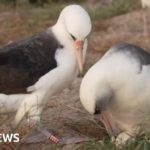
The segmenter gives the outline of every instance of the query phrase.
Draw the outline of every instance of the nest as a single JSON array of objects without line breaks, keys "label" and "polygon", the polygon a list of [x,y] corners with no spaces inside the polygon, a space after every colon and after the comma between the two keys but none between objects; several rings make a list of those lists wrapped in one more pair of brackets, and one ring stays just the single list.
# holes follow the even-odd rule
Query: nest
[{"label": "nest", "polygon": [[[68,137],[85,137],[89,139],[100,140],[107,135],[106,131],[103,126],[101,122],[84,110],[80,102],[78,95],[78,91],[81,80],[82,79],[78,79],[69,88],[65,90],[60,94],[56,96],[50,101],[47,104],[44,108],[41,117],[41,122],[42,126],[49,130],[49,129],[53,131],[54,135],[60,139]],[[31,126],[23,125],[24,126],[19,126],[15,131],[14,133],[19,133],[19,136],[22,141],[25,138],[30,134],[31,134],[34,129],[32,125],[32,128]],[[30,145],[29,145],[25,143],[16,143],[10,142],[12,143],[4,143],[1,147],[0,145],[0,150],[11,150],[14,148],[18,147],[19,149],[24,148],[30,148]],[[14,116],[13,116],[5,122],[1,127],[0,125],[0,133],[8,133],[14,126]],[[3,122],[7,116],[1,116],[0,120],[2,120],[0,122]],[[50,142],[51,141],[45,140],[44,143],[46,142]],[[51,143],[50,144],[51,146],[55,146]]]},{"label": "nest", "polygon": [[64,124],[72,130],[76,132],[81,136],[85,136],[89,138],[90,139],[100,140],[107,135],[107,134],[106,130],[101,128],[100,124],[93,123],[93,125],[89,124],[77,123],[66,123]]}]

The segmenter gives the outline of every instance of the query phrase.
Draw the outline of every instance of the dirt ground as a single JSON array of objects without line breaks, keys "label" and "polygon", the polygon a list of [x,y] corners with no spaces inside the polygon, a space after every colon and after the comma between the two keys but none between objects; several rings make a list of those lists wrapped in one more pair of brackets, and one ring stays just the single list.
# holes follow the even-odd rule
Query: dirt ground
[{"label": "dirt ground", "polygon": [[[82,106],[79,99],[79,89],[82,78],[77,78],[71,85],[49,101],[45,107],[42,113],[41,120],[42,125],[48,129],[53,129],[58,137],[77,136],[87,136],[91,138],[96,138],[98,137],[100,141],[106,134],[105,130],[100,128],[102,127],[100,122],[93,116],[87,113]],[[91,34],[89,37],[89,45],[85,63],[84,67],[85,71],[102,57],[103,55],[113,44],[121,42],[130,43],[137,45],[146,50],[150,52],[150,36],[144,37],[142,33],[143,29],[142,10],[138,10],[127,14],[100,21],[96,21],[92,22],[93,26]],[[12,10],[6,10],[4,11],[0,10],[0,45],[5,44],[11,41],[15,41],[19,39],[35,33],[47,27],[52,25],[55,21],[51,21],[49,20],[45,21],[43,26],[33,27],[27,28],[17,27],[14,25],[21,23],[26,23],[27,20],[26,17],[21,16],[19,12],[15,12]],[[34,144],[23,144],[20,150],[28,150],[26,149],[35,150],[45,150],[49,149],[54,146],[50,141],[46,140],[46,141]],[[61,149],[64,150],[70,150],[75,144],[63,146]],[[149,13],[148,22],[148,28],[150,25],[150,14]],[[9,28],[9,24],[6,25],[6,21],[8,23],[8,21],[12,22]]]},{"label": "dirt ground", "polygon": [[[85,137],[85,136],[92,139],[97,139],[98,135],[102,140],[102,137],[106,135],[105,129],[100,129],[102,126],[100,122],[92,115],[88,114],[83,108],[79,100],[79,89],[82,78],[78,78],[67,88],[61,93],[56,96],[49,101],[46,106],[43,112],[41,117],[43,126],[47,128],[48,129],[53,129],[58,138],[69,137]],[[23,150],[25,150],[29,148],[29,146],[31,150],[37,150],[38,148],[41,150],[49,149],[55,145],[50,142],[51,141],[45,140],[47,141],[35,144],[28,144],[23,147]],[[61,150],[69,150],[74,146],[77,144],[71,144],[62,147]]]}]

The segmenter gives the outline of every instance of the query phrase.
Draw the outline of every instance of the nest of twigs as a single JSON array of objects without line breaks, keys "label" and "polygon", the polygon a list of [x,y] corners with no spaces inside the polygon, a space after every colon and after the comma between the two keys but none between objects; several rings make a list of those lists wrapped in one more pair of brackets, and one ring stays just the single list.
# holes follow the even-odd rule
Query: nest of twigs
[{"label": "nest of twigs", "polygon": [[[47,103],[47,104],[44,108],[41,117],[41,122],[42,126],[49,130],[53,130],[54,135],[60,139],[70,137],[85,137],[89,139],[101,140],[101,139],[107,135],[106,131],[104,127],[101,122],[87,112],[85,110],[81,104],[78,95],[78,91],[81,80],[82,79],[78,79],[74,84],[57,96]],[[28,136],[34,130],[33,126],[22,125],[24,126],[18,126],[14,133],[19,133],[20,135],[20,139],[22,140]],[[7,133],[12,130],[12,128],[14,121],[14,116],[13,116],[8,120],[1,126],[0,127],[0,133]],[[20,150],[23,145],[26,149],[26,144],[24,143],[16,143],[10,142],[12,143],[4,143],[2,148],[0,145],[0,150],[12,150],[18,146],[19,144],[19,150]],[[6,116],[0,116],[0,123],[4,121]],[[49,141],[47,140],[43,142],[50,142],[50,146],[55,146]],[[27,148],[30,148],[30,145],[27,145]]]},{"label": "nest of twigs", "polygon": [[91,124],[75,123],[64,123],[64,125],[68,127],[72,130],[76,132],[81,136],[85,136],[89,138],[90,139],[100,140],[107,135],[107,133],[105,129],[100,126],[100,124],[93,123],[91,126]]},{"label": "nest of twigs", "polygon": [[[101,123],[96,120],[94,120],[86,122],[76,122],[73,120],[65,118],[58,118],[60,117],[56,118],[53,120],[59,121],[59,125],[58,123],[53,130],[56,136],[60,138],[66,137],[71,135],[73,137],[86,137],[93,140],[100,140],[107,135],[106,131]],[[19,133],[19,138],[20,136],[21,141],[31,134],[33,132],[34,128],[30,126],[19,126],[15,132],[18,133]],[[21,143],[7,142],[8,143],[4,143],[1,147],[0,150],[11,150],[17,147],[19,147],[19,149],[24,146],[25,143]],[[5,134],[10,132],[11,128],[12,127],[8,127],[0,131],[0,133],[5,133]],[[64,127],[64,129],[61,129],[60,130],[60,126]],[[45,123],[44,126],[46,126],[49,124]],[[58,127],[58,131],[57,129]],[[63,132],[61,131],[63,130]]]}]

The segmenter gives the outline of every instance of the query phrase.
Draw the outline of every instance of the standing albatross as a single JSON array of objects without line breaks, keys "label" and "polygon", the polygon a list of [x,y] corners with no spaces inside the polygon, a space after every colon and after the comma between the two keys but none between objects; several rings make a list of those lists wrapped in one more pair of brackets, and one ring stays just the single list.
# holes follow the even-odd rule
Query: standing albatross
[{"label": "standing albatross", "polygon": [[44,31],[31,36],[16,42],[0,47],[0,107],[0,112],[3,112],[7,110],[6,112],[17,111],[15,122],[17,123],[25,116],[28,122],[32,121],[45,133],[44,129],[41,128],[39,124],[40,120],[40,115],[45,104],[50,98],[61,91],[65,88],[77,77],[78,73],[82,71],[83,64],[86,52],[87,46],[87,37],[91,30],[91,22],[90,18],[88,14],[81,6],[75,5],[69,5],[63,9],[58,19],[57,23],[53,26]]},{"label": "standing albatross", "polygon": [[[94,114],[99,118],[104,125],[107,131],[112,138],[112,140],[116,142],[116,146],[117,145],[124,143],[132,137],[137,135],[139,131],[139,125],[143,120],[145,114],[149,110],[150,106],[150,54],[146,52],[142,49],[138,47],[131,44],[121,43],[115,45],[107,51],[105,55],[87,72],[82,81],[80,89],[80,98],[82,103],[85,108],[89,113]],[[114,137],[117,136],[117,138]]]}]

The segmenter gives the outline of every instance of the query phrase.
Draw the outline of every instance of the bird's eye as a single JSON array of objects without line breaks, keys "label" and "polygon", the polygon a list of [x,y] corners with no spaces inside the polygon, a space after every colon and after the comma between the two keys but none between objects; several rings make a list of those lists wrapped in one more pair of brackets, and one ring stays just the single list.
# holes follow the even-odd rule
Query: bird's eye
[{"label": "bird's eye", "polygon": [[76,38],[71,34],[70,34],[73,40],[76,41]]},{"label": "bird's eye", "polygon": [[97,115],[95,114],[100,114],[102,112],[97,108],[96,107],[95,112],[94,114]]}]

